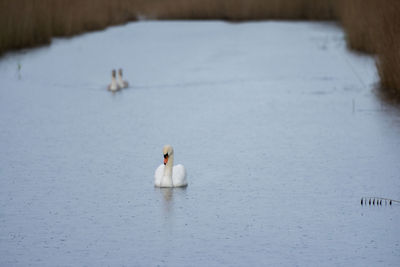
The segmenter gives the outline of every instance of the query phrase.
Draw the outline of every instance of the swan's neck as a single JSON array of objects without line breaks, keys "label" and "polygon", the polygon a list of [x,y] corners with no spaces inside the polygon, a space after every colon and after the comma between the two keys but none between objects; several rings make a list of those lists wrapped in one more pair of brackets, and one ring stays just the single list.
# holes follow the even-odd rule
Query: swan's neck
[{"label": "swan's neck", "polygon": [[125,88],[125,85],[121,75],[119,73],[118,78],[118,84],[121,88]]},{"label": "swan's neck", "polygon": [[172,179],[173,163],[174,159],[172,154],[171,156],[169,156],[167,164],[165,165],[164,172],[164,177],[168,177]]},{"label": "swan's neck", "polygon": [[112,77],[111,86],[112,89],[117,89],[117,85],[118,87],[117,82],[115,77],[114,77]]}]

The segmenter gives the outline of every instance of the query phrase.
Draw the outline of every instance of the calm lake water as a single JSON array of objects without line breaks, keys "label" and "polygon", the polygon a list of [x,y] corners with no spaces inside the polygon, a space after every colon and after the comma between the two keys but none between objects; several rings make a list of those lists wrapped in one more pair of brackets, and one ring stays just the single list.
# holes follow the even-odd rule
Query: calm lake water
[{"label": "calm lake water", "polygon": [[[56,39],[51,46],[5,55],[0,62],[0,266],[213,266],[217,265],[244,266],[264,265],[271,266],[397,266],[400,261],[400,206],[365,207],[360,205],[361,196],[375,196],[400,199],[400,110],[381,101],[374,88],[378,80],[374,60],[347,51],[343,31],[334,24],[287,22],[269,22],[234,24],[219,22],[138,22],[68,39]],[[166,143],[174,146],[176,163],[184,164],[188,172],[189,186],[185,189],[161,189],[153,187],[154,171],[163,161],[162,148]],[[132,87],[114,95],[106,90],[112,68],[121,68]]]}]

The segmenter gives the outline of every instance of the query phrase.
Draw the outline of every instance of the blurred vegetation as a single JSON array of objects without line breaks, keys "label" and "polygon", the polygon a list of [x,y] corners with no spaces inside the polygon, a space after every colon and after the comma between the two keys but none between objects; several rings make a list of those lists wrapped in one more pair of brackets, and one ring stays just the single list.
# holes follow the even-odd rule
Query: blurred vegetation
[{"label": "blurred vegetation", "polygon": [[79,0],[0,0],[0,54],[10,50],[50,43],[52,36],[69,36],[88,31],[99,30],[111,25],[120,24],[140,18],[155,19],[220,19],[234,21],[275,19],[294,20],[339,20],[345,30],[349,47],[356,50],[376,55],[377,61],[377,66],[381,81],[381,85],[388,93],[400,98],[400,0],[249,0]]},{"label": "blurred vegetation", "polygon": [[0,0],[0,54],[4,53],[5,51],[49,43],[52,36],[69,36],[92,30],[99,30],[111,25],[123,23],[132,20],[136,19],[136,6],[146,0],[118,0],[114,1],[106,0],[16,0],[12,1],[8,0]]},{"label": "blurred vegetation", "polygon": [[335,14],[332,0],[180,0],[154,1],[149,1],[146,7],[146,14],[153,18],[162,19],[220,19],[233,21],[254,20],[276,19],[295,20],[307,20],[311,19],[316,20],[331,20],[335,18]]},{"label": "blurred vegetation", "polygon": [[349,48],[362,52],[374,54],[376,57],[376,62],[380,80],[381,87],[388,96],[395,99],[400,100],[400,0],[387,0],[383,1],[377,0],[339,0],[337,4],[337,11],[338,17],[346,33],[347,41]]}]

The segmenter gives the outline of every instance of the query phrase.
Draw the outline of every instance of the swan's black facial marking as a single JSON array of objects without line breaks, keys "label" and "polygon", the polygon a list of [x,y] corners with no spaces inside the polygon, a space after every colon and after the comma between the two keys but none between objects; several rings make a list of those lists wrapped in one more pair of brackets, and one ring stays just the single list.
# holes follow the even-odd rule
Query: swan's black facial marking
[{"label": "swan's black facial marking", "polygon": [[168,161],[168,156],[169,158],[168,154],[169,153],[165,154],[164,155],[164,165],[166,165]]}]

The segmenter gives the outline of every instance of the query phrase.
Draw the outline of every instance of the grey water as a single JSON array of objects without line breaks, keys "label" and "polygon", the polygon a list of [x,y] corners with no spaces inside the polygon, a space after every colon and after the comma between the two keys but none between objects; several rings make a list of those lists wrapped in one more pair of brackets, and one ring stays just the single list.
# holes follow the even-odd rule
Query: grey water
[{"label": "grey water", "polygon": [[[138,22],[68,39],[55,39],[50,46],[8,54],[0,60],[0,233],[0,266],[255,266],[397,266],[400,261],[400,206],[360,206],[361,197],[375,196],[400,199],[400,110],[380,100],[375,88],[378,79],[373,58],[354,54],[346,48],[344,32],[333,23],[271,22],[234,24],[213,22]],[[163,161],[162,146],[170,143],[175,149],[175,164],[182,163],[187,169],[189,186],[185,189],[161,189],[153,187],[154,171]],[[113,68],[122,68],[131,87],[114,94],[106,90]]]}]

